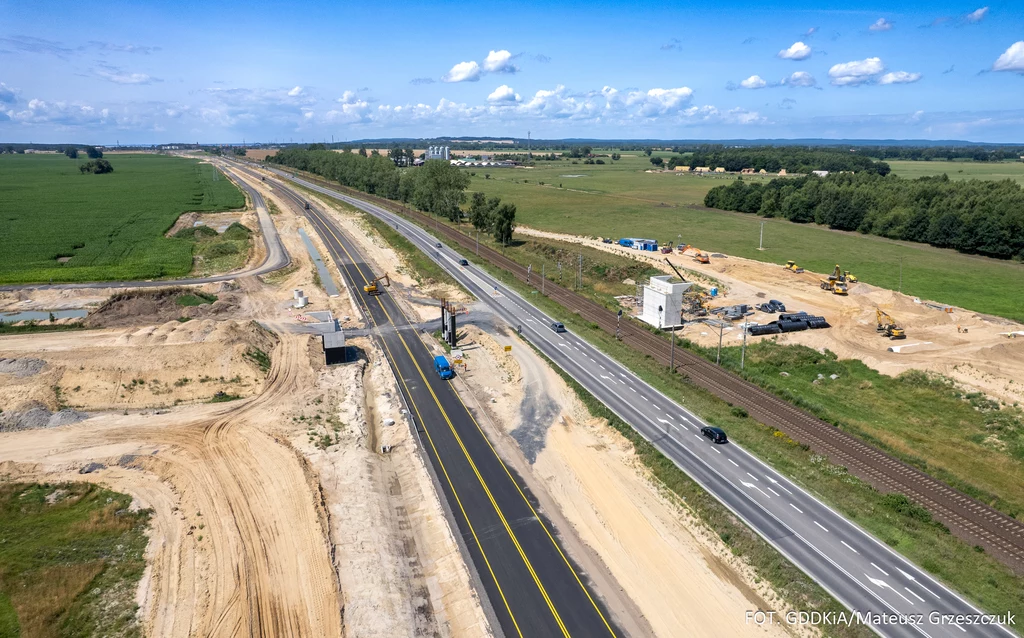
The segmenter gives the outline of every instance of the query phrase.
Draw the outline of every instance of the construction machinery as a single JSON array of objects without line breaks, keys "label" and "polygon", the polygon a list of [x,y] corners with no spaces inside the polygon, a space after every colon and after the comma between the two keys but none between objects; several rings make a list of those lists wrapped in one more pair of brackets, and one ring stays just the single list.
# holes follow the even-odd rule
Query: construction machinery
[{"label": "construction machinery", "polygon": [[877,322],[876,331],[883,334],[891,340],[904,339],[906,338],[905,330],[897,324],[895,320],[886,312],[876,308],[876,318]]},{"label": "construction machinery", "polygon": [[848,283],[856,283],[860,280],[856,276],[852,274],[848,270],[843,273],[845,278]]},{"label": "construction machinery", "polygon": [[795,273],[804,273],[804,268],[798,266],[795,261],[789,260],[784,267],[785,269]]},{"label": "construction machinery", "polygon": [[710,264],[710,258],[708,253],[703,252],[699,249],[695,248],[695,254],[693,258],[696,262],[703,264]]},{"label": "construction machinery", "polygon": [[683,283],[687,281],[683,275],[674,265],[667,257],[664,260],[676,274]]},{"label": "construction machinery", "polygon": [[821,289],[828,291],[836,295],[848,295],[848,285],[844,282],[829,278],[820,280],[820,285]]},{"label": "construction machinery", "polygon": [[679,254],[683,254],[692,247],[688,244],[684,245],[683,244],[679,244],[678,246],[677,244],[677,250]]},{"label": "construction machinery", "polygon": [[660,248],[660,252],[663,254],[671,254],[673,251],[673,242],[670,241],[667,245],[665,245]]},{"label": "construction machinery", "polygon": [[384,274],[376,278],[364,286],[364,291],[371,295],[378,294],[381,292],[378,286],[378,282],[383,282],[383,286],[390,287],[390,282],[388,273],[384,273]]}]

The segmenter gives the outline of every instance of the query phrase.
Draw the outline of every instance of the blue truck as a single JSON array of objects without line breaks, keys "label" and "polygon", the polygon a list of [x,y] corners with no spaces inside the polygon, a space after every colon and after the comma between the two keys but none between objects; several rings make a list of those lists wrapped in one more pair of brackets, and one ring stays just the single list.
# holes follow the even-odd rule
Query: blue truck
[{"label": "blue truck", "polygon": [[434,358],[434,366],[435,370],[441,379],[446,380],[453,378],[455,375],[454,371],[446,357],[442,355],[439,355]]}]

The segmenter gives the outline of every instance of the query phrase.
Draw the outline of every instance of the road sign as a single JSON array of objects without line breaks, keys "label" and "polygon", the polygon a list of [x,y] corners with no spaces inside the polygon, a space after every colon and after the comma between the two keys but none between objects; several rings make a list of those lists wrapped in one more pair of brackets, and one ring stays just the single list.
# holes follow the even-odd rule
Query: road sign
[{"label": "road sign", "polygon": [[511,352],[512,348],[512,346],[510,345],[505,345],[504,347],[504,351],[507,352]]}]

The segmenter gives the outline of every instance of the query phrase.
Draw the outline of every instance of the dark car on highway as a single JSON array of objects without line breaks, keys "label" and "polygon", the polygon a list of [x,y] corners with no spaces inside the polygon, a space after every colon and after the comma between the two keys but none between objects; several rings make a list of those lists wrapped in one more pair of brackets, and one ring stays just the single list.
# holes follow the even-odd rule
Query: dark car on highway
[{"label": "dark car on highway", "polygon": [[468,266],[469,264],[467,260],[465,259],[460,259],[459,261],[459,265],[462,266]]},{"label": "dark car on highway", "polygon": [[728,441],[726,434],[721,428],[709,426],[706,426],[701,429],[701,434],[709,439],[714,443],[727,443]]},{"label": "dark car on highway", "polygon": [[565,325],[560,322],[555,322],[551,324],[551,328],[554,332],[558,333],[562,333],[566,332]]}]

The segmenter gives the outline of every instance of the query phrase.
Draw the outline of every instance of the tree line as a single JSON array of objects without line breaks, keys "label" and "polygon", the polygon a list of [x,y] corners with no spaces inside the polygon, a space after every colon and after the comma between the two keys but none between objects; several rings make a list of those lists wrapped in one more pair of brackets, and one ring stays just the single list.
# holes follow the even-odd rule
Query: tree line
[{"label": "tree line", "polygon": [[751,168],[776,173],[783,169],[790,173],[808,173],[814,170],[864,172],[886,175],[890,172],[890,166],[884,162],[877,162],[867,156],[836,149],[818,149],[802,147],[773,147],[727,148],[716,146],[702,146],[687,157],[673,157],[669,159],[669,167],[673,168],[678,165],[687,165],[691,168],[707,166],[712,169],[722,167],[731,172],[738,172],[745,168]]},{"label": "tree line", "polygon": [[[470,183],[470,175],[444,160],[430,160],[415,168],[398,168],[392,159],[379,154],[341,153],[327,150],[290,148],[280,151],[266,161],[313,173],[351,188],[407,204],[429,213],[443,216],[455,223],[461,223],[464,216],[462,206],[466,201],[466,190]],[[498,201],[493,208],[485,201],[485,208],[470,209],[470,220],[477,229],[492,233],[496,241],[506,243],[510,242],[515,226],[515,205]]]},{"label": "tree line", "polygon": [[832,174],[824,178],[813,176],[774,179],[766,184],[738,180],[729,185],[712,188],[705,197],[704,206],[755,214],[765,217],[780,217],[799,223],[819,223],[834,229],[853,231],[896,239],[925,243],[939,247],[998,258],[1024,260],[1024,189],[1012,180],[992,181],[978,180],[950,181],[947,175],[908,179],[865,172]]},{"label": "tree line", "polygon": [[923,161],[969,159],[980,162],[994,162],[1008,160],[1019,160],[1024,154],[1024,146],[991,148],[981,147],[959,147],[953,146],[925,147],[878,146],[856,147],[855,153],[881,159],[893,159]]}]

